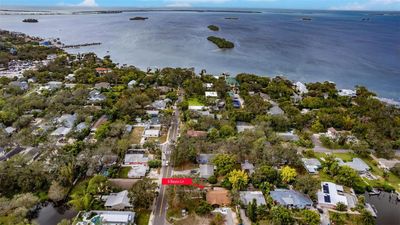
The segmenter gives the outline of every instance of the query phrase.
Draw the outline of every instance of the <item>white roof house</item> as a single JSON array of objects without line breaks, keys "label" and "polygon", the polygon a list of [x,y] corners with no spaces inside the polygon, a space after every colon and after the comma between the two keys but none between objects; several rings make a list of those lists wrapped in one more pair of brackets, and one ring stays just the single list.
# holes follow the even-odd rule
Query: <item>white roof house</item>
[{"label": "white roof house", "polygon": [[355,170],[359,173],[363,173],[367,172],[370,168],[362,159],[358,158],[353,158],[353,160],[349,162],[345,162],[341,159],[339,158],[335,159],[338,161],[340,166],[348,166]]},{"label": "white roof house", "polygon": [[317,192],[318,198],[318,203],[322,206],[333,208],[340,202],[346,205],[348,205],[347,197],[344,194],[343,186],[330,182],[321,182],[321,190]]},{"label": "white roof house", "polygon": [[208,178],[214,175],[214,165],[206,164],[201,164],[199,165],[200,177],[203,178],[209,179]]},{"label": "white roof house", "polygon": [[106,197],[106,201],[104,206],[108,209],[118,210],[122,210],[128,208],[132,208],[132,205],[130,204],[130,200],[128,196],[128,192],[129,191],[125,190],[118,193],[112,193],[108,196]]},{"label": "white roof house", "polygon": [[239,133],[242,132],[244,132],[246,130],[254,130],[255,128],[255,126],[245,122],[237,122],[236,124],[236,128]]},{"label": "white roof house", "polygon": [[75,75],[73,74],[67,74],[69,75],[65,76],[65,79],[71,82],[75,81]]},{"label": "white roof house", "polygon": [[250,174],[254,173],[254,164],[248,162],[248,160],[245,160],[243,164],[242,162],[241,165],[242,170],[246,171]]},{"label": "white roof house", "polygon": [[15,132],[16,130],[16,128],[10,126],[8,127],[7,127],[4,129],[7,134],[11,134]]},{"label": "white roof house", "polygon": [[315,158],[304,158],[300,159],[302,160],[304,166],[309,173],[314,174],[318,172],[318,168],[319,169],[321,168],[321,164],[319,160]]},{"label": "white roof house", "polygon": [[70,132],[72,128],[70,127],[59,127],[50,134],[52,136],[65,136]]},{"label": "white roof house", "polygon": [[93,213],[97,214],[94,217],[90,218],[84,218],[84,222],[78,222],[77,225],[82,225],[95,224],[91,221],[98,221],[103,225],[129,225],[134,224],[135,214],[134,212],[130,211],[92,211],[87,215],[91,215]]},{"label": "white roof house", "polygon": [[58,118],[57,117],[57,122],[58,124],[62,124],[63,126],[71,128],[74,124],[77,119],[77,115],[75,114],[63,114],[63,115]]},{"label": "white roof house", "polygon": [[160,135],[160,129],[146,129],[144,132],[143,136],[146,137],[159,137]]},{"label": "white roof house", "polygon": [[128,173],[128,177],[131,178],[140,178],[145,177],[148,170],[149,170],[149,166],[146,164],[136,164],[131,166],[131,170]]},{"label": "white roof house", "polygon": [[266,205],[266,202],[263,193],[260,191],[240,191],[240,199],[244,205],[247,205],[253,201],[254,198],[256,201],[257,206],[264,205]]},{"label": "white roof house", "polygon": [[47,89],[51,90],[55,90],[61,88],[63,84],[62,82],[58,81],[49,81],[46,86],[47,88]]},{"label": "white roof house", "polygon": [[340,96],[355,97],[356,95],[356,91],[349,89],[341,89],[340,91],[339,89],[338,95]]},{"label": "white roof house", "polygon": [[296,89],[300,94],[304,94],[308,93],[308,89],[307,89],[306,85],[301,82],[297,82],[293,85],[295,85]]},{"label": "white roof house", "polygon": [[205,97],[218,97],[218,96],[217,92],[213,91],[206,91],[205,93]]},{"label": "white roof house", "polygon": [[135,153],[133,154],[126,154],[124,160],[124,164],[126,165],[143,164],[147,165],[147,163],[149,160],[149,158],[142,153]]},{"label": "white roof house", "polygon": [[205,106],[199,105],[189,105],[188,108],[190,110],[197,111],[202,110],[206,107]]},{"label": "white roof house", "polygon": [[292,131],[294,130],[287,132],[280,132],[276,134],[284,140],[287,141],[298,141],[299,139],[298,135],[297,135]]},{"label": "white roof house", "polygon": [[134,80],[130,80],[132,81],[129,81],[127,85],[128,85],[129,88],[131,88],[137,84],[138,83]]}]

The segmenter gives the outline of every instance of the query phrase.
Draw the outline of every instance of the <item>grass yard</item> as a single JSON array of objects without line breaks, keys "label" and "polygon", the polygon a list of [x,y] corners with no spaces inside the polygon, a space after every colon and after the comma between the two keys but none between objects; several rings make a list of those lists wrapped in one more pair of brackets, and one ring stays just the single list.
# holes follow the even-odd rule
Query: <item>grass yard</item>
[{"label": "grass yard", "polygon": [[[371,173],[380,178],[377,180],[372,180],[364,179],[369,185],[374,186],[380,186],[378,185],[386,182],[392,186],[398,191],[400,191],[400,178],[396,176],[392,173],[389,173],[387,178],[385,181],[383,178],[384,171],[377,166],[377,162],[375,162],[372,158],[368,157],[369,158],[362,158],[362,159],[371,169]],[[344,161],[350,161],[354,158],[358,156],[353,153],[332,153],[336,158],[340,158]],[[332,179],[326,174],[325,174],[321,171],[320,171],[319,175],[322,181],[332,181]],[[327,154],[323,153],[316,152],[315,155],[316,157],[321,158],[325,157],[326,155]]]},{"label": "grass yard", "polygon": [[[348,161],[352,161],[353,158],[358,157],[353,153],[332,153],[331,156],[332,154],[335,158],[339,158],[346,162]],[[317,152],[316,152],[314,153],[316,157],[321,158],[327,157],[325,153]]]},{"label": "grass yard", "polygon": [[118,176],[120,178],[128,178],[128,174],[131,169],[131,167],[121,167],[119,171]]},{"label": "grass yard", "polygon": [[148,225],[150,217],[151,211],[147,210],[140,210],[142,211],[138,211],[136,215],[137,215],[136,219],[137,223],[135,224],[140,225]]},{"label": "grass yard", "polygon": [[131,134],[131,139],[130,137],[131,144],[140,144],[140,141],[142,137],[142,135],[144,131],[144,127],[134,127],[134,128]]},{"label": "grass yard", "polygon": [[203,106],[205,105],[198,100],[200,99],[195,98],[191,98],[189,99],[188,100],[188,105],[191,106]]}]

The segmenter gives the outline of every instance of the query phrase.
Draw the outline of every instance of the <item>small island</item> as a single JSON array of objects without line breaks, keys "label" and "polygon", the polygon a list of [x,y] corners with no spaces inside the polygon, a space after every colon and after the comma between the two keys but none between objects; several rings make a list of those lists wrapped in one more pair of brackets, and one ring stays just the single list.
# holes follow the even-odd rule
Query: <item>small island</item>
[{"label": "small island", "polygon": [[21,22],[30,23],[36,23],[40,22],[36,19],[28,18],[29,19],[25,19]]},{"label": "small island", "polygon": [[238,20],[240,18],[236,17],[227,17],[224,19],[231,20]]},{"label": "small island", "polygon": [[209,25],[208,28],[213,31],[219,31],[219,27],[215,25]]},{"label": "small island", "polygon": [[311,21],[313,19],[309,17],[303,17],[302,20],[305,21]]},{"label": "small island", "polygon": [[133,17],[129,19],[132,20],[143,20],[141,21],[146,20],[149,18],[147,17]]},{"label": "small island", "polygon": [[220,48],[225,49],[235,48],[234,47],[234,43],[231,42],[223,38],[221,38],[213,36],[210,36],[206,39],[212,42]]}]

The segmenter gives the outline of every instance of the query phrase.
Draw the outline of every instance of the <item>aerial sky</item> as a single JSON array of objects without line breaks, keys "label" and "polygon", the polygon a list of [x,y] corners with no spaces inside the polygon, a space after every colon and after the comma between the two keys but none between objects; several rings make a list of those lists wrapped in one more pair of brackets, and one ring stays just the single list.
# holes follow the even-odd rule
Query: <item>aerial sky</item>
[{"label": "aerial sky", "polygon": [[0,0],[0,7],[8,5],[19,6],[17,5],[36,6],[90,6],[103,7],[120,6],[143,7],[223,7],[246,8],[278,8],[301,9],[324,9],[347,10],[391,10],[395,11],[400,10],[400,0]]}]

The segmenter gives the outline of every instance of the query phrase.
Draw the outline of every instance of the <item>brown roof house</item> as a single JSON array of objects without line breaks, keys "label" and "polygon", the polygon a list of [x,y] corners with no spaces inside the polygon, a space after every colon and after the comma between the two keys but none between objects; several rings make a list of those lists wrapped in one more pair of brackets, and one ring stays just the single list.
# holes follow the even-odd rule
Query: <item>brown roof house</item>
[{"label": "brown roof house", "polygon": [[204,131],[188,130],[187,133],[188,136],[191,137],[205,137],[207,136],[207,132],[205,131]]},{"label": "brown roof house", "polygon": [[212,190],[208,191],[206,195],[206,201],[210,204],[214,206],[216,205],[221,206],[227,206],[231,204],[231,200],[230,198],[229,191],[225,189],[221,188],[220,189]]}]

